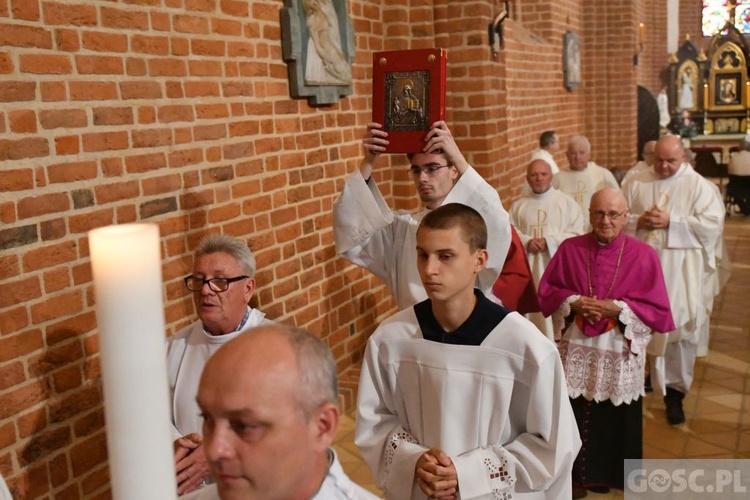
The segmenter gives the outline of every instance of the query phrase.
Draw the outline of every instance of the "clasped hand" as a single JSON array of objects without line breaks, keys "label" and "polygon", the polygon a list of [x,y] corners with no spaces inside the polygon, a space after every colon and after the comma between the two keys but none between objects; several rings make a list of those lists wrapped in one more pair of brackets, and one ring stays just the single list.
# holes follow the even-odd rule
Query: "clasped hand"
[{"label": "clasped hand", "polygon": [[617,318],[621,312],[621,308],[614,304],[614,301],[609,299],[605,300],[600,300],[593,297],[582,297],[571,304],[572,310],[583,317],[587,321],[592,324],[604,318]]},{"label": "clasped hand", "polygon": [[655,206],[650,209],[651,210],[645,212],[638,218],[637,225],[637,229],[665,229],[669,227],[670,219],[669,212],[662,210]]},{"label": "clasped hand", "polygon": [[421,455],[416,464],[415,470],[419,486],[423,493],[430,498],[446,500],[455,500],[458,489],[458,484],[457,473],[451,459],[444,451],[437,449],[430,449]]},{"label": "clasped hand", "polygon": [[532,253],[539,253],[546,252],[548,247],[545,238],[533,238],[528,241],[527,246],[527,250]]},{"label": "clasped hand", "polygon": [[192,433],[179,438],[174,443],[174,458],[177,475],[178,495],[182,495],[195,490],[206,480],[210,478],[210,470],[204,452],[203,442],[202,436]]}]

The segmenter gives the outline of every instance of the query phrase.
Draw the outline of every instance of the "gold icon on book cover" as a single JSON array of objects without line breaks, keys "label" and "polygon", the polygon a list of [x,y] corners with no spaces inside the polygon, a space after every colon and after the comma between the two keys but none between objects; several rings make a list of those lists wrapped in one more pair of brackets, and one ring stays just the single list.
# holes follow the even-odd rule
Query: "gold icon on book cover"
[{"label": "gold icon on book cover", "polygon": [[410,71],[408,72],[395,72],[387,73],[385,77],[386,103],[391,103],[386,106],[385,121],[385,129],[390,130],[408,131],[413,130],[425,130],[430,125],[426,122],[429,115],[429,93],[430,71]]}]

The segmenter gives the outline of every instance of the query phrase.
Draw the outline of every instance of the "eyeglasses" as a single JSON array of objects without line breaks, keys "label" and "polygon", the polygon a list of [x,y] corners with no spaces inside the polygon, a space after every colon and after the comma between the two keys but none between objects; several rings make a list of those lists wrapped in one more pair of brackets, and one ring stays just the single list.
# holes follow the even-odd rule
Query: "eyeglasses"
[{"label": "eyeglasses", "polygon": [[411,165],[410,172],[412,176],[417,177],[424,172],[428,176],[434,176],[438,170],[448,167],[454,166],[450,164],[442,165],[434,163],[431,163],[424,166]]},{"label": "eyeglasses", "polygon": [[231,278],[213,278],[208,280],[191,275],[184,278],[185,285],[191,292],[197,292],[201,291],[204,285],[208,284],[211,290],[218,293],[228,290],[230,284],[234,282],[249,278],[249,276],[244,275]]},{"label": "eyeglasses", "polygon": [[601,220],[606,217],[612,220],[616,220],[627,212],[627,209],[620,212],[613,212],[593,211],[589,211],[592,217],[597,220]]}]

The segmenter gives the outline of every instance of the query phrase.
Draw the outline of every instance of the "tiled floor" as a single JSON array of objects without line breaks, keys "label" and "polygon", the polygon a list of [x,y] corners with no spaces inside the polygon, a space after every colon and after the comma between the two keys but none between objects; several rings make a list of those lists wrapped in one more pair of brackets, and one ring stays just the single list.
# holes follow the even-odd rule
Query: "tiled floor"
[{"label": "tiled floor", "polygon": [[[711,322],[710,355],[697,361],[694,385],[684,402],[687,420],[685,424],[673,427],[667,424],[662,399],[651,392],[644,400],[644,458],[750,458],[750,218],[732,216],[727,219],[724,232],[728,253],[733,264],[732,277],[715,301]],[[344,416],[335,447],[345,470],[354,481],[379,494],[371,475],[353,443],[354,420],[352,413]],[[614,491],[606,495],[589,492],[587,499],[595,500],[624,498],[621,491]]]}]

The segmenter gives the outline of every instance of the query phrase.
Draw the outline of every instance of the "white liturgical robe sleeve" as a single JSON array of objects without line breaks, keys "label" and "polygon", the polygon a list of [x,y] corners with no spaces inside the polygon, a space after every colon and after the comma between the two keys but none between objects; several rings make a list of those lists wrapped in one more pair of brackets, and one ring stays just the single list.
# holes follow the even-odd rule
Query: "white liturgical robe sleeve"
[{"label": "white liturgical robe sleeve", "polygon": [[369,270],[378,277],[389,283],[390,264],[384,257],[387,250],[391,249],[399,236],[386,229],[394,222],[394,215],[374,182],[366,182],[358,169],[346,179],[345,186],[334,208],[334,234],[337,252],[356,264]]},{"label": "white liturgical robe sleeve", "polygon": [[670,223],[668,231],[668,247],[673,249],[677,248],[698,249],[702,248],[700,242],[694,232],[691,230],[689,222],[686,217],[674,215],[670,217]]},{"label": "white liturgical robe sleeve", "polygon": [[[359,266],[365,268],[384,281],[396,299],[399,309],[404,309],[427,298],[416,267],[416,234],[420,220],[427,211],[414,214],[402,211],[391,211],[374,181],[366,182],[358,169],[346,179],[344,188],[333,209],[333,229],[337,253]],[[510,245],[510,219],[501,202],[496,190],[485,181],[473,168],[469,167],[458,179],[443,203],[460,203],[470,206],[479,212],[487,224],[488,238],[488,264],[478,275],[477,286],[488,296],[505,261]]]},{"label": "white liturgical robe sleeve", "polygon": [[265,313],[253,308],[249,308],[249,316],[241,330],[221,335],[214,336],[205,331],[200,319],[167,339],[167,369],[171,400],[172,420],[172,441],[191,433],[202,434],[203,419],[196,398],[201,375],[206,362],[219,348],[245,331],[263,324],[273,324],[270,320],[265,319]]}]

